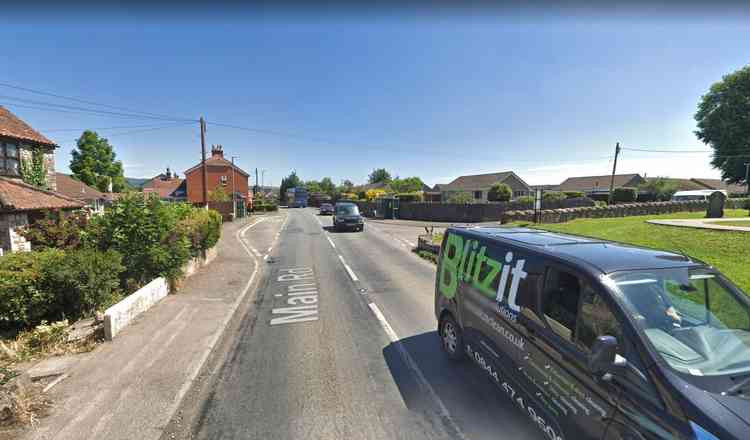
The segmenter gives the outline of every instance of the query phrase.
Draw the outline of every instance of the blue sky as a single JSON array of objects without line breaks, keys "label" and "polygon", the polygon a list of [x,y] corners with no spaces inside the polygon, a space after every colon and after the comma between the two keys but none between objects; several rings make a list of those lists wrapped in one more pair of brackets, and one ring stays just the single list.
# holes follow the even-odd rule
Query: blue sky
[{"label": "blue sky", "polygon": [[[226,155],[237,155],[240,167],[266,169],[265,183],[277,183],[294,168],[304,180],[325,177],[363,182],[374,167],[386,167],[393,175],[422,177],[427,184],[445,183],[462,174],[514,170],[531,184],[558,183],[569,175],[609,174],[615,141],[629,147],[660,149],[707,149],[695,139],[693,117],[699,97],[721,76],[750,63],[750,35],[746,16],[700,18],[696,16],[637,15],[541,13],[409,16],[404,13],[321,16],[276,14],[262,19],[244,11],[203,20],[187,17],[165,20],[121,15],[31,20],[15,17],[3,23],[0,46],[4,67],[0,82],[147,112],[192,119],[204,115],[208,121],[207,142],[223,144]],[[168,166],[181,173],[200,160],[199,124],[173,125],[169,122],[24,108],[30,103],[12,98],[93,108],[87,105],[0,87],[0,102],[60,145],[57,155],[57,168],[66,171],[78,129],[93,128],[110,140],[130,177],[151,177]],[[709,166],[707,154],[658,154],[624,151],[618,166],[620,171],[679,177],[719,177]],[[213,122],[290,134],[286,136],[216,126]]]}]

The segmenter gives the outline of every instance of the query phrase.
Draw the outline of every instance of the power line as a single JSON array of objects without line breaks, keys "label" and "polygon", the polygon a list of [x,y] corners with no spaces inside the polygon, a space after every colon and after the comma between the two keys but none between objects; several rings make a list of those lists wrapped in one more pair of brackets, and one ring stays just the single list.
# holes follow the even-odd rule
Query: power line
[{"label": "power line", "polygon": [[107,104],[103,104],[92,101],[79,98],[66,96],[53,93],[5,83],[0,82],[0,86],[42,95],[47,96],[70,100],[76,102],[124,111],[132,113],[138,113],[155,117],[159,117],[165,119],[186,120],[190,120],[196,122],[198,121],[186,118],[179,118],[157,114],[155,113],[133,110],[125,107],[115,106]]},{"label": "power line", "polygon": [[625,150],[642,152],[657,153],[678,153],[682,154],[687,153],[710,153],[710,150],[663,150],[647,149],[637,148],[621,147],[621,150]]},{"label": "power line", "polygon": [[142,119],[148,119],[172,121],[186,121],[195,122],[195,121],[183,119],[158,117],[118,112],[81,107],[33,100],[11,96],[4,95],[0,95],[0,99],[23,102],[22,103],[56,108],[60,108],[66,110],[72,110],[91,113],[133,118]]},{"label": "power line", "polygon": [[136,128],[143,128],[154,127],[154,124],[147,124],[143,125],[134,125],[122,126],[100,127],[76,128],[68,128],[46,129],[42,129],[39,131],[46,133],[52,132],[69,131],[99,130],[121,129]]},{"label": "power line", "polygon": [[[166,129],[170,128],[174,128],[187,125],[189,124],[193,124],[193,122],[183,122],[181,123],[171,124],[162,126],[152,127],[144,129],[132,130],[107,134],[103,135],[106,137],[113,137],[135,133],[151,131]],[[74,139],[65,142],[77,142],[78,139]]]}]

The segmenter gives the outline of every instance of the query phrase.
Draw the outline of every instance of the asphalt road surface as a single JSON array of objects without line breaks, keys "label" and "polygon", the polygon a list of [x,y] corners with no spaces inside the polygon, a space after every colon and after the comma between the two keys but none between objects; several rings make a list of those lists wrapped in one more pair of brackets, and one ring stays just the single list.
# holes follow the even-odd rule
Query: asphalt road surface
[{"label": "asphalt road surface", "polygon": [[366,225],[364,233],[330,231],[331,217],[318,216],[314,209],[288,209],[279,214],[284,219],[275,247],[263,256],[263,246],[271,240],[259,230],[247,233],[246,243],[266,261],[255,298],[232,336],[225,353],[199,395],[185,404],[181,414],[190,420],[182,420],[190,438],[209,439],[473,439],[542,439],[541,435],[519,410],[473,364],[449,362],[440,349],[433,309],[435,267],[411,252],[407,235],[402,240],[374,225]]}]

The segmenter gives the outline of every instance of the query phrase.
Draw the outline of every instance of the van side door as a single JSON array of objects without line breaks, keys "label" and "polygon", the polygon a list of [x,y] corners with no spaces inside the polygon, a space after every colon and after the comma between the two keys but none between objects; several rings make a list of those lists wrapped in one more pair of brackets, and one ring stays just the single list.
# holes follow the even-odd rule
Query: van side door
[{"label": "van side door", "polygon": [[[557,415],[566,438],[580,440],[597,440],[602,438],[614,414],[619,390],[608,383],[592,377],[587,368],[587,357],[596,336],[607,334],[615,336],[621,332],[621,326],[596,288],[597,284],[575,270],[561,265],[548,265],[539,302],[541,322],[533,320],[524,320],[529,340],[526,363],[523,367],[530,385],[535,387],[550,407]],[[592,317],[597,317],[597,325],[592,327]]]}]

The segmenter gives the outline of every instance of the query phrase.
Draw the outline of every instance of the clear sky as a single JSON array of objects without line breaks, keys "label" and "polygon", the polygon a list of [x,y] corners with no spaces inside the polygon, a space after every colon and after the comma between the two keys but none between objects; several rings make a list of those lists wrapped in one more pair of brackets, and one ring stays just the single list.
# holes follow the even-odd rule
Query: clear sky
[{"label": "clear sky", "polygon": [[[27,19],[22,12],[3,19],[0,44],[3,67],[0,82],[171,117],[195,119],[204,114],[208,122],[207,144],[219,143],[245,170],[266,169],[265,184],[276,184],[293,169],[305,180],[328,176],[363,184],[373,167],[386,167],[393,175],[421,177],[427,184],[446,183],[459,175],[514,170],[530,184],[558,183],[568,176],[609,174],[615,142],[631,148],[707,150],[695,137],[693,116],[700,96],[723,75],[750,63],[750,21],[746,15],[701,17],[699,13],[670,17],[665,13],[600,11],[589,13],[539,10],[517,13],[500,9],[469,14],[451,12],[430,16],[404,11],[362,11],[326,16],[289,11],[263,16],[242,9],[204,19],[188,15],[176,18],[119,13]],[[84,128],[94,128],[110,140],[129,177],[151,177],[169,166],[181,174],[201,159],[198,123],[178,125],[167,121],[44,109],[50,102],[90,109],[95,106],[0,87],[0,103],[62,146],[57,152],[57,167],[66,173],[74,141]],[[659,154],[624,151],[617,170],[675,177],[718,177],[706,154]],[[214,122],[260,130],[253,131],[217,126]]]}]

